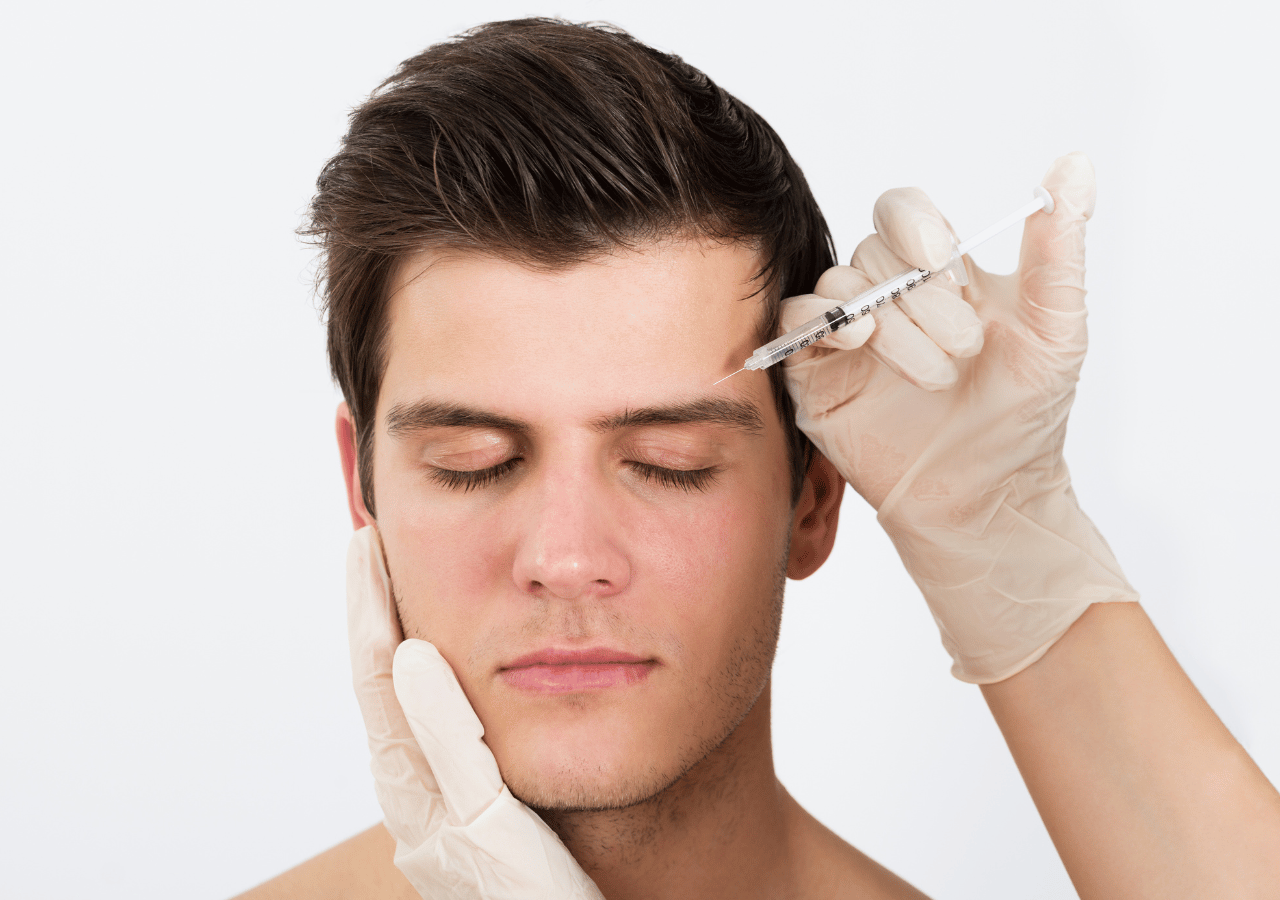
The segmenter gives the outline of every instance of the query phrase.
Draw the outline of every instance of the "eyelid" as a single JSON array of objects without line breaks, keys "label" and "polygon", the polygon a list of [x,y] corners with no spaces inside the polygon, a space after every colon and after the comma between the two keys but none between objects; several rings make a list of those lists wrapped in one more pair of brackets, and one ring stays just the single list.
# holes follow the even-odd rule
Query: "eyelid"
[{"label": "eyelid", "polygon": [[644,461],[661,467],[686,470],[705,468],[724,457],[724,445],[718,441],[702,439],[698,440],[668,435],[662,436],[637,436],[623,443],[618,449],[622,456],[632,459],[639,457]]},{"label": "eyelid", "polygon": [[682,490],[686,492],[707,490],[723,470],[726,459],[722,442],[708,437],[702,433],[684,434],[664,430],[632,435],[616,449],[624,465],[647,482],[655,482],[662,487]]},{"label": "eyelid", "polygon": [[704,491],[712,485],[721,471],[721,466],[711,466],[695,469],[672,469],[640,462],[632,461],[628,465],[646,481],[656,481],[665,487],[682,489],[687,493],[694,491]]},{"label": "eyelid", "polygon": [[502,432],[449,428],[426,435],[422,441],[421,459],[424,463],[446,470],[478,470],[498,464],[503,456],[512,456],[519,452],[518,442],[510,435]]},{"label": "eyelid", "polygon": [[523,457],[515,456],[490,467],[474,470],[457,470],[432,466],[430,472],[431,478],[439,484],[448,489],[460,490],[464,493],[484,487],[507,476],[523,461]]},{"label": "eyelid", "polygon": [[[525,462],[524,450],[511,435],[502,432],[449,429],[453,434],[426,440],[422,460],[431,480],[445,489],[467,492],[484,488],[509,476]],[[644,481],[687,492],[708,490],[725,467],[721,442],[700,437],[696,439],[668,433],[656,434],[632,435],[615,450],[615,458]]]},{"label": "eyelid", "polygon": [[[646,482],[655,481],[664,487],[681,489],[687,493],[694,491],[705,491],[713,484],[722,470],[721,466],[710,466],[694,469],[673,469],[631,460],[627,465]],[[443,487],[465,493],[485,487],[508,476],[525,460],[517,456],[491,467],[477,470],[455,470],[431,467],[431,478]]]}]

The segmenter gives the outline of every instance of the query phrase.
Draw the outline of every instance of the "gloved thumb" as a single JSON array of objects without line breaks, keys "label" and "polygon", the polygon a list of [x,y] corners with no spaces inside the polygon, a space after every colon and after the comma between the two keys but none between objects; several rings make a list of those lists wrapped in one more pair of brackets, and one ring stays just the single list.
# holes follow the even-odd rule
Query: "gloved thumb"
[{"label": "gloved thumb", "polygon": [[395,692],[413,734],[427,761],[444,799],[449,825],[468,826],[500,796],[503,784],[495,759],[482,739],[484,729],[448,663],[430,642],[407,638],[396,650],[393,666]]},{"label": "gloved thumb", "polygon": [[1096,189],[1093,166],[1086,155],[1078,151],[1056,159],[1042,180],[1042,184],[1053,197],[1055,205],[1052,215],[1033,214],[1025,222],[1020,258],[1019,273],[1024,296],[1037,306],[1057,312],[1078,313],[1085,309],[1085,224],[1094,212]]}]

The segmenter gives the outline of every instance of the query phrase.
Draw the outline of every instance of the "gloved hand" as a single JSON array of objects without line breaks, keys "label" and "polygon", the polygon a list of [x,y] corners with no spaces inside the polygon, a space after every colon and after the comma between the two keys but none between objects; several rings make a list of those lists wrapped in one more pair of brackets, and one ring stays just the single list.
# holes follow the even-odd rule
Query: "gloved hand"
[{"label": "gloved hand", "polygon": [[[1078,506],[1062,454],[1067,420],[1085,351],[1084,227],[1094,208],[1093,166],[1078,152],[1056,160],[1042,183],[1056,201],[1053,214],[1035,213],[1026,220],[1018,271],[1008,276],[990,275],[965,260],[969,284],[962,289],[937,278],[863,320],[786,361],[785,375],[801,428],[873,507],[934,615],[958,679],[979,684],[1004,680],[1038,660],[1091,603],[1137,600],[1106,542]],[[952,252],[951,228],[918,188],[884,193],[874,208],[875,233],[860,243],[849,266],[834,267],[822,275],[814,294],[786,300],[781,327],[784,333],[880,281],[910,267],[942,268]]]},{"label": "gloved hand", "polygon": [[365,527],[353,535],[348,554],[348,625],[355,689],[368,734],[376,791],[388,831],[396,841],[395,864],[423,897],[570,900],[603,900],[601,894],[551,829],[504,786],[494,757],[482,740],[483,728],[446,661],[430,643],[413,639],[403,641],[379,537],[374,527]]}]

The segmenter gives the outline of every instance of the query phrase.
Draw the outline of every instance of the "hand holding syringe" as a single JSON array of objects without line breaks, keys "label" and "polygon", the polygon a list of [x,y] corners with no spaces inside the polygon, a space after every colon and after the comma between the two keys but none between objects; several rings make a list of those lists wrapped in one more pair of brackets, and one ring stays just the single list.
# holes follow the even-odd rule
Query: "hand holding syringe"
[{"label": "hand holding syringe", "polygon": [[960,679],[983,684],[1006,679],[1036,661],[1091,604],[1136,600],[1113,554],[1078,505],[1063,454],[1068,419],[1087,349],[1085,294],[1085,229],[1095,203],[1093,167],[1081,153],[1057,159],[1041,183],[1053,199],[1051,215],[1032,214],[1046,205],[1042,196],[957,248],[940,213],[920,190],[898,189],[880,196],[873,215],[877,233],[862,242],[849,265],[833,267],[820,277],[818,294],[788,298],[780,314],[784,330],[814,318],[835,303],[867,305],[858,295],[913,264],[934,268],[929,283],[946,268],[949,254],[965,251],[1027,215],[1017,271],[1003,275],[987,274],[965,259],[969,282],[960,298],[950,289],[917,288],[899,304],[886,303],[873,321],[864,317],[807,353],[791,355],[779,369],[795,408],[795,422],[823,456],[871,506],[927,601]]},{"label": "hand holding syringe", "polygon": [[939,278],[946,278],[961,286],[968,284],[962,257],[975,248],[1019,221],[1040,210],[1052,214],[1054,207],[1053,199],[1043,187],[1036,187],[1033,192],[1035,199],[955,247],[951,260],[944,268],[934,271],[918,268],[908,269],[876,285],[756,350],[739,371],[765,369],[829,336],[836,331],[870,314],[928,281]]}]

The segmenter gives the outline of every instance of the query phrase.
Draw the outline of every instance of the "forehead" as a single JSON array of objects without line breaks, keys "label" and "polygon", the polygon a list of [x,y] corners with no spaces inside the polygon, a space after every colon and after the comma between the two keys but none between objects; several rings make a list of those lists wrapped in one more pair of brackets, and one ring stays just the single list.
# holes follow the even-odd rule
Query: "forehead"
[{"label": "forehead", "polygon": [[755,277],[762,263],[758,252],[748,245],[669,239],[557,270],[544,270],[482,254],[428,251],[408,258],[398,268],[389,296],[386,370],[379,402],[380,416],[389,405],[429,395],[476,404],[522,417],[560,413],[599,414],[693,395],[758,393],[761,373],[744,373],[713,391],[714,382],[737,369],[756,346],[765,294]]}]

